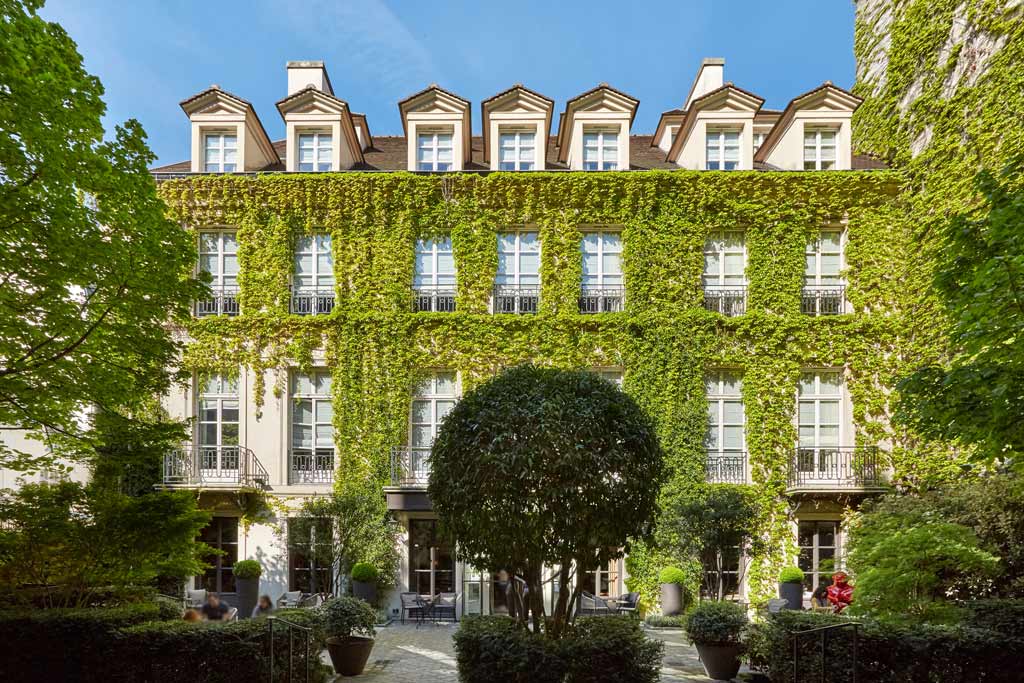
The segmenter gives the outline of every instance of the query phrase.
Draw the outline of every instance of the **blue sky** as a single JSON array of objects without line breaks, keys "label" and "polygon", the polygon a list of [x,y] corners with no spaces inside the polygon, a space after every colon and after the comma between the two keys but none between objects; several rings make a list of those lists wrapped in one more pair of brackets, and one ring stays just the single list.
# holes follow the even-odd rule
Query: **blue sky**
[{"label": "blue sky", "polygon": [[366,112],[373,135],[401,134],[397,101],[435,82],[473,102],[473,124],[479,128],[479,101],[519,82],[556,100],[556,113],[568,99],[604,81],[641,100],[633,133],[653,133],[660,112],[682,105],[703,56],[725,57],[725,78],[766,98],[766,107],[782,108],[793,96],[829,80],[846,89],[853,85],[855,66],[852,53],[854,10],[853,0],[677,0],[673,1],[523,0],[513,5],[482,0],[436,1],[412,0],[196,1],[50,0],[41,14],[62,24],[78,45],[89,71],[103,80],[108,106],[107,127],[131,117],[141,120],[161,164],[188,158],[189,126],[177,102],[215,83],[253,103],[272,140],[283,137],[284,125],[273,104],[286,95],[285,61],[301,59],[324,59],[337,96],[348,101],[355,112]]}]

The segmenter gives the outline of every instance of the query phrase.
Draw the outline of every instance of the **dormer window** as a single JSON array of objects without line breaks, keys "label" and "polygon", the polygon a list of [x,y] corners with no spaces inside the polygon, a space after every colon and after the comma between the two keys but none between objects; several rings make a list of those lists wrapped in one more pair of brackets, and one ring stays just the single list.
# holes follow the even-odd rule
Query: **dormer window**
[{"label": "dormer window", "polygon": [[505,171],[534,170],[535,166],[535,133],[523,131],[513,131],[503,130],[500,136],[500,159],[499,170]]},{"label": "dormer window", "polygon": [[753,151],[755,155],[760,148],[768,132],[761,132],[754,132],[752,138],[752,145]]},{"label": "dormer window", "polygon": [[708,131],[706,135],[706,170],[734,170],[738,167],[740,155],[740,131],[717,130],[719,131]]},{"label": "dormer window", "polygon": [[830,170],[834,168],[836,163],[837,134],[835,130],[805,130],[804,137],[804,161],[803,166],[804,170]]},{"label": "dormer window", "polygon": [[298,134],[298,149],[299,153],[298,164],[298,172],[311,172],[330,171],[332,163],[332,135],[328,133],[316,132]]},{"label": "dormer window", "polygon": [[204,137],[204,172],[236,172],[238,155],[236,134],[216,133],[207,133]]},{"label": "dormer window", "polygon": [[417,171],[448,171],[452,169],[453,148],[452,143],[453,135],[449,132],[420,132],[417,137]]},{"label": "dormer window", "polygon": [[610,129],[585,129],[583,137],[583,170],[616,170],[618,166],[618,132]]}]

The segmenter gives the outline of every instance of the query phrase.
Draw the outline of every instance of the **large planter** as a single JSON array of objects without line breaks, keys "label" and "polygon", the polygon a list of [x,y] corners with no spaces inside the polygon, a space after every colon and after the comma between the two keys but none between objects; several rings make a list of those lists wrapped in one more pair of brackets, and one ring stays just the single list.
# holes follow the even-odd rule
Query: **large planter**
[{"label": "large planter", "polygon": [[684,608],[683,601],[683,586],[673,583],[664,583],[660,584],[661,604],[662,613],[666,616],[675,616],[681,614]]},{"label": "large planter", "polygon": [[779,583],[779,598],[786,600],[786,604],[782,609],[797,610],[801,610],[803,606],[803,587],[802,583],[796,582],[787,582],[783,583]]},{"label": "large planter", "polygon": [[737,676],[740,666],[740,661],[739,657],[741,649],[739,644],[716,645],[696,644],[697,650],[708,677],[717,680],[729,681]]},{"label": "large planter", "polygon": [[353,580],[352,585],[353,596],[363,600],[371,605],[375,605],[377,600],[377,588],[376,583],[359,581]]},{"label": "large planter", "polygon": [[362,673],[372,650],[375,641],[371,638],[356,636],[345,638],[331,637],[327,639],[327,647],[333,667],[338,674],[345,676],[356,676]]},{"label": "large planter", "polygon": [[260,578],[235,578],[236,585],[238,616],[239,619],[245,619],[250,618],[252,612],[258,601],[259,585]]}]

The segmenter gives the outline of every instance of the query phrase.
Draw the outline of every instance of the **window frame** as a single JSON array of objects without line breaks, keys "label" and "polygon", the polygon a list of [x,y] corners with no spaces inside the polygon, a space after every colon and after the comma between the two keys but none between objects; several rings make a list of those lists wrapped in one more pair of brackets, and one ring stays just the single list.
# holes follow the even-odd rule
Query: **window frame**
[{"label": "window frame", "polygon": [[[450,411],[458,403],[461,393],[459,373],[454,370],[438,368],[428,371],[414,388],[410,400],[407,425],[407,445],[410,455],[410,468],[413,473],[429,473],[429,458],[433,442],[436,438],[440,422],[447,413],[439,417],[438,408],[439,403],[451,403]],[[429,403],[429,418],[426,422],[416,421],[416,406],[418,402]],[[416,445],[415,431],[416,427],[429,427],[429,443]],[[442,375],[450,375],[453,389],[450,394],[438,392],[438,383]],[[423,386],[430,383],[430,393],[422,393]]]},{"label": "window frame", "polygon": [[[529,128],[499,127],[498,154],[498,171],[531,171],[536,169],[537,149],[536,142],[537,138],[536,130]],[[505,149],[512,149],[514,161],[510,162],[505,162],[503,153]],[[524,150],[530,150],[530,159],[522,158]],[[505,147],[506,138],[512,138],[512,147]],[[522,140],[523,136],[530,136],[530,141],[528,145]],[[505,166],[511,164],[511,169]],[[526,164],[529,168],[523,168]]]},{"label": "window frame", "polygon": [[[237,230],[221,228],[198,230],[198,254],[197,273],[209,273],[212,279],[211,283],[215,289],[227,290],[232,289],[237,291],[240,271]],[[217,235],[216,250],[211,251],[204,248],[204,242],[203,238],[208,235]],[[203,265],[203,256],[214,256],[217,267],[217,272],[206,270]],[[234,257],[236,269],[233,273],[226,273],[226,258]],[[225,237],[230,235],[235,248],[229,250],[225,245]],[[233,282],[226,282],[226,280],[233,280]]]},{"label": "window frame", "polygon": [[[816,126],[814,127],[805,127],[804,132],[802,150],[803,160],[803,170],[835,170],[838,162],[839,136],[839,129],[832,127]],[[822,144],[822,133],[831,133],[832,141],[831,145]],[[830,160],[824,160],[822,151],[831,147],[834,157]],[[813,144],[809,146],[807,139],[810,134],[814,136]],[[808,149],[813,150],[813,158],[808,159]],[[827,161],[832,165],[827,168],[821,168]],[[808,168],[808,164],[812,164],[812,168]]]},{"label": "window frame", "polygon": [[[430,172],[450,171],[454,169],[455,148],[454,131],[446,129],[430,129],[418,128],[416,136],[416,170]],[[447,162],[440,159],[440,153],[446,149],[450,152],[450,158]],[[430,150],[430,160],[421,160],[421,152],[425,150]],[[441,144],[440,139],[443,135],[448,138],[447,146]],[[424,139],[429,139],[429,144],[424,145]]]},{"label": "window frame", "polygon": [[[845,372],[843,368],[814,367],[801,369],[801,378],[797,385],[797,449],[814,450],[816,454],[823,450],[842,449],[847,435],[846,414],[846,395]],[[801,404],[812,403],[814,407],[814,420],[813,425],[814,433],[813,444],[807,445],[803,444],[800,429],[806,425],[802,420]],[[820,377],[824,374],[835,374],[840,380],[837,394],[821,393],[822,382]],[[821,418],[821,404],[836,402],[837,410],[837,424],[823,424]],[[821,444],[821,427],[837,426],[836,444]],[[814,394],[804,395],[802,388],[804,375],[814,375]]]},{"label": "window frame", "polygon": [[[804,564],[804,550],[810,550],[810,565],[808,569],[801,568],[804,572],[803,588],[805,593],[812,593],[820,583],[823,577],[823,573],[820,567],[822,562],[821,549],[830,549],[834,552],[832,558],[823,558],[833,560],[833,573],[843,568],[843,532],[842,523],[840,519],[797,518],[797,531],[798,565]],[[833,542],[832,546],[820,545],[820,527],[823,523],[834,525]],[[812,534],[811,545],[801,544],[800,524],[814,524],[814,530]],[[830,574],[824,576],[831,578]]]},{"label": "window frame", "polygon": [[[203,171],[207,173],[227,173],[238,172],[238,158],[239,152],[237,131],[221,130],[207,130],[202,132],[203,148]],[[217,151],[216,160],[212,163],[215,168],[211,168],[211,163],[208,158],[208,153],[211,149]],[[233,151],[235,155],[235,162],[228,162],[226,158],[229,151]],[[213,146],[209,145],[211,139],[218,139],[219,143]],[[234,144],[229,146],[226,138],[233,138]],[[232,168],[226,168],[229,164]]]},{"label": "window frame", "polygon": [[[746,452],[746,424],[745,405],[743,397],[743,371],[726,367],[708,370],[705,376],[705,396],[708,407],[708,432],[705,439],[705,450],[709,456],[720,457],[737,457]],[[740,428],[740,445],[738,449],[726,448],[724,435],[726,427],[736,427]],[[725,405],[737,401],[740,411],[740,423],[726,422],[725,418],[726,414]],[[726,376],[735,376],[736,393],[726,393]],[[710,447],[710,432],[714,428],[716,432],[715,436],[717,448]],[[712,422],[712,407],[714,407],[716,421]]]},{"label": "window frame", "polygon": [[[303,129],[296,132],[296,172],[328,172],[334,170],[333,157],[333,136],[331,131],[320,129]],[[313,161],[307,165],[311,168],[303,168],[306,163],[302,161],[303,138],[312,138],[310,149],[312,153]],[[321,151],[326,151],[328,156],[325,169],[320,157]],[[326,144],[321,143],[326,137]]]},{"label": "window frame", "polygon": [[[333,421],[334,417],[331,387],[334,381],[330,369],[325,367],[315,367],[308,374],[294,370],[289,375],[289,476],[298,476],[302,473],[328,472],[333,475],[337,452],[336,437]],[[301,446],[296,443],[297,426],[310,427],[311,446]],[[322,425],[327,425],[331,430],[330,448],[320,446],[318,442],[318,430]],[[311,423],[300,423],[296,421],[300,404],[307,401],[310,405]],[[329,409],[330,418],[328,422],[318,421],[319,409],[322,403]],[[313,390],[312,392],[299,391],[299,377],[305,377]],[[307,458],[309,466],[300,470],[296,468],[296,456]],[[317,481],[329,482],[333,476],[313,474]],[[323,377],[327,388],[322,393],[318,391]]]},{"label": "window frame", "polygon": [[[451,236],[445,236],[440,238],[426,238],[417,240],[415,246],[414,280],[413,285],[414,290],[430,292],[435,291],[448,291],[455,292],[457,287],[457,266],[455,262]],[[438,268],[439,256],[451,253],[452,268],[451,272],[440,273]],[[420,260],[418,257],[422,254],[430,254],[430,261],[431,271],[427,273],[419,271]],[[439,278],[448,276],[452,279],[451,283],[439,284]],[[430,282],[426,284],[418,284],[417,280],[429,276]],[[429,245],[429,250],[423,247]]]},{"label": "window frame", "polygon": [[[294,288],[299,291],[318,291],[322,289],[328,289],[332,291],[336,283],[333,266],[332,235],[328,232],[318,232],[307,235],[303,235],[297,240],[293,256],[293,270],[292,279]],[[299,274],[298,267],[302,256],[311,255],[312,269],[310,273]],[[320,256],[326,256],[330,267],[329,275],[320,273]],[[300,284],[299,278],[310,278],[314,284]],[[303,240],[309,240],[311,247],[308,251],[303,248]],[[330,281],[321,283],[322,278]]]},{"label": "window frame", "polygon": [[[239,532],[239,517],[213,515],[206,527],[200,531],[199,539],[218,550],[223,550],[225,554],[212,554],[204,558],[210,566],[194,577],[194,585],[219,594],[233,594],[237,592],[237,586],[233,571],[234,565],[238,562]],[[224,541],[225,520],[232,520],[235,526],[235,541]],[[212,527],[216,527],[216,539],[202,537]],[[208,576],[213,579],[213,588],[207,580]],[[230,586],[231,590],[226,589],[225,586]]]},{"label": "window frame", "polygon": [[[705,240],[703,253],[704,257],[704,267],[702,273],[702,281],[703,289],[722,289],[743,288],[747,286],[746,269],[748,265],[748,253],[745,230],[723,230],[712,230]],[[726,278],[732,276],[726,272],[726,255],[741,253],[742,263],[741,281],[737,283],[727,283]],[[706,258],[711,255],[718,257],[718,273],[710,276],[707,269],[708,262]],[[741,245],[739,250],[728,248],[728,236],[732,234],[739,235]],[[709,282],[708,278],[714,278],[718,282]],[[714,248],[720,243],[721,248]]]},{"label": "window frame", "polygon": [[[620,129],[611,127],[585,126],[582,133],[581,160],[581,168],[585,171],[604,171],[619,170],[621,154],[620,135]],[[592,149],[596,151],[598,157],[597,161],[587,161],[587,149]],[[614,161],[608,162],[605,157],[607,151],[614,150]],[[589,145],[587,138],[593,138],[595,145]],[[608,143],[609,137],[614,141],[613,146]]]},{"label": "window frame", "polygon": [[[623,266],[624,244],[621,230],[605,228],[583,230],[580,243],[580,247],[582,259],[581,276],[581,289],[585,292],[589,290],[616,289],[624,291],[624,270]],[[604,268],[605,255],[618,255],[618,272],[606,272]],[[586,273],[586,258],[589,253],[597,256],[597,273]],[[593,252],[587,251],[587,235],[597,235],[597,251]],[[606,240],[609,235],[614,235],[618,244],[617,249],[608,250],[605,245]],[[586,277],[596,277],[598,282],[590,284],[586,282]],[[618,283],[608,283],[604,281],[608,278],[618,278]]]},{"label": "window frame", "polygon": [[[238,376],[219,372],[204,374],[196,374],[195,379],[195,398],[194,413],[196,417],[196,444],[200,449],[204,446],[241,446],[241,402]],[[212,402],[217,417],[212,421],[203,419],[203,402]],[[215,424],[216,438],[213,443],[205,443],[203,425]],[[237,431],[235,443],[224,443],[224,427],[226,426],[234,425]],[[224,419],[225,410],[231,410],[225,405],[233,402],[237,418],[233,421]],[[206,378],[217,378],[218,391],[206,391]]]},{"label": "window frame", "polygon": [[[705,170],[714,170],[731,171],[740,169],[742,155],[741,151],[743,138],[742,129],[724,127],[720,128],[715,127],[705,129]],[[726,151],[735,148],[737,158],[733,161],[726,159]],[[735,146],[727,144],[728,135],[736,135],[736,141]],[[714,149],[717,153],[718,159],[712,162],[710,152]],[[733,163],[732,169],[724,166],[729,163]],[[712,142],[712,137],[716,138],[714,146]],[[716,168],[712,168],[712,164],[717,164]]]},{"label": "window frame", "polygon": [[[843,275],[845,251],[846,231],[841,227],[822,227],[817,232],[815,238],[808,243],[805,248],[805,257],[804,288],[830,288],[841,287],[845,285],[845,279]],[[838,268],[835,275],[822,275],[822,255],[836,255],[838,259]],[[838,246],[836,251],[823,251],[821,247],[822,237],[825,233],[833,233],[838,235]],[[815,272],[813,276],[807,275],[806,258],[812,256],[815,260]],[[822,283],[823,277],[834,277],[835,283]]]}]

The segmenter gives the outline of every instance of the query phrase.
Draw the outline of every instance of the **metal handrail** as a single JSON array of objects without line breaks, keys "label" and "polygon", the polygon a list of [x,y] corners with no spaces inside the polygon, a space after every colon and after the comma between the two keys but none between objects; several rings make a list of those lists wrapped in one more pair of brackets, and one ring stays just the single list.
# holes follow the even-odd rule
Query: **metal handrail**
[{"label": "metal handrail", "polygon": [[334,286],[324,287],[301,287],[293,285],[290,289],[289,311],[293,314],[300,315],[320,315],[329,313],[334,309],[336,301],[336,294]]},{"label": "metal handrail", "polygon": [[240,314],[240,308],[238,298],[239,289],[237,285],[211,285],[210,289],[212,294],[211,298],[197,300],[195,304],[194,313],[196,317],[202,317],[218,315],[236,316]]},{"label": "metal handrail", "polygon": [[414,287],[412,304],[413,312],[455,312],[457,294],[454,287]]},{"label": "metal handrail", "polygon": [[730,452],[708,451],[706,461],[706,482],[711,483],[746,483],[746,464],[747,456],[746,452]]},{"label": "metal handrail", "polygon": [[810,634],[820,634],[819,656],[820,678],[821,683],[826,683],[825,666],[826,640],[830,631],[846,628],[853,628],[853,641],[852,646],[853,654],[852,683],[857,683],[858,677],[857,671],[858,667],[858,630],[859,624],[851,622],[850,623],[836,624],[792,633],[793,639],[793,667],[794,681],[800,683],[799,668],[799,644],[798,637]]},{"label": "metal handrail", "polygon": [[881,461],[878,448],[873,446],[859,446],[855,447],[798,447],[794,450],[789,463],[789,487],[837,487],[850,488],[883,486]]},{"label": "metal handrail", "polygon": [[746,311],[747,289],[745,285],[730,286],[724,285],[704,285],[704,308],[709,311],[719,313],[728,317],[743,315]]},{"label": "metal handrail", "polygon": [[414,487],[419,488],[426,487],[430,473],[430,449],[392,448],[390,460],[390,477],[392,486],[401,487]]},{"label": "metal handrail", "polygon": [[293,484],[300,483],[331,483],[334,479],[334,451],[325,449],[295,449],[290,452],[289,463],[289,482]]},{"label": "metal handrail", "polygon": [[534,314],[538,312],[539,306],[540,290],[538,286],[495,285],[493,292],[493,305],[492,309],[494,314]]},{"label": "metal handrail", "polygon": [[837,315],[845,313],[845,285],[805,285],[802,290],[801,299],[801,312],[806,315],[816,316],[829,315]]},{"label": "metal handrail", "polygon": [[269,670],[269,683],[275,683],[274,630],[275,623],[280,623],[288,627],[288,674],[287,681],[293,681],[294,674],[293,670],[294,660],[293,654],[294,650],[294,631],[297,630],[304,635],[305,641],[304,672],[305,682],[309,683],[310,675],[310,643],[312,628],[299,625],[275,616],[268,616],[269,654],[270,665]]},{"label": "metal handrail", "polygon": [[184,444],[165,455],[164,459],[162,480],[164,485],[197,486],[215,484],[236,485],[246,487],[264,486],[269,483],[269,475],[251,449],[238,445],[222,445]]},{"label": "metal handrail", "polygon": [[581,290],[579,296],[579,314],[592,314],[612,312],[620,312],[624,310],[624,300],[625,290],[624,286],[608,286],[592,287],[584,286]]}]

